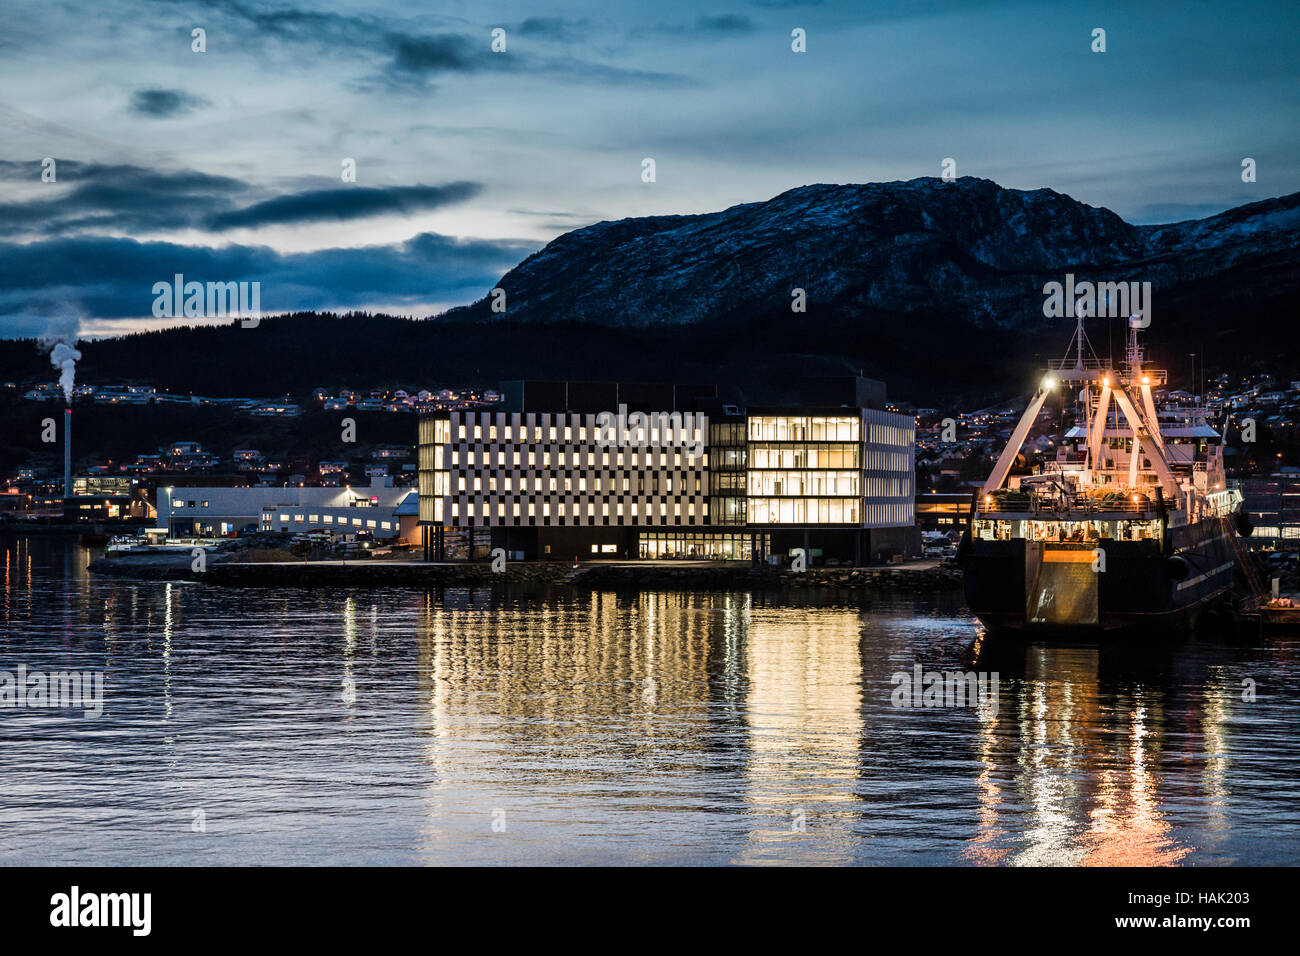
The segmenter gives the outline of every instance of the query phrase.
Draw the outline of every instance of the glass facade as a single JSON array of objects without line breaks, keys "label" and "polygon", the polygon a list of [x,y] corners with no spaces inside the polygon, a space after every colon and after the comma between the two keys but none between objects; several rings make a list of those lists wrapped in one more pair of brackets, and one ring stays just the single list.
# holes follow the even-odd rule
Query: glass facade
[{"label": "glass facade", "polygon": [[861,421],[857,415],[849,416],[753,415],[748,418],[748,433],[750,441],[807,442],[832,441],[857,443],[860,439]]},{"label": "glass facade", "polygon": [[850,416],[782,415],[753,415],[748,418],[747,523],[754,525],[791,524],[827,524],[860,525],[862,521],[862,424],[860,413]]},{"label": "glass facade", "polygon": [[722,560],[749,560],[752,555],[751,536],[745,533],[653,532],[642,532],[639,537],[638,553],[640,558],[687,558]]},{"label": "glass facade", "polygon": [[451,488],[449,466],[446,460],[447,446],[451,439],[451,424],[447,418],[425,417],[419,421],[417,458],[419,501],[419,519],[420,523],[441,524],[444,519],[444,501]]},{"label": "glass facade", "polygon": [[709,479],[710,513],[712,523],[720,525],[744,525],[747,521],[746,503],[747,483],[746,478],[748,463],[746,424],[744,420],[712,422],[709,427],[709,452],[710,458]]}]

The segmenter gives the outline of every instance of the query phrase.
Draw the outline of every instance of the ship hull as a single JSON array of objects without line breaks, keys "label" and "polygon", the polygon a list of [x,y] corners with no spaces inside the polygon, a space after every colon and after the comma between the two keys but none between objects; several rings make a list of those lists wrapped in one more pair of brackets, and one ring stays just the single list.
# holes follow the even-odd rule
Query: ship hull
[{"label": "ship hull", "polygon": [[1106,539],[1085,543],[1031,542],[1023,539],[965,541],[961,558],[967,604],[989,631],[1022,633],[1031,636],[1074,638],[1129,632],[1146,635],[1187,632],[1193,628],[1202,614],[1228,600],[1233,582],[1234,557],[1228,531],[1220,521],[1210,520],[1171,530],[1163,548],[1155,540],[1121,541]]}]

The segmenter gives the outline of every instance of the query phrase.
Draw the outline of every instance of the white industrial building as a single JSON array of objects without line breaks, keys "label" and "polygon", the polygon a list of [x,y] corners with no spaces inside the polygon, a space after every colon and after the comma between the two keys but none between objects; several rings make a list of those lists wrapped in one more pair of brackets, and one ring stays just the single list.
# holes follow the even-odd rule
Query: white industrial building
[{"label": "white industrial building", "polygon": [[[365,531],[377,539],[412,540],[418,535],[414,489],[393,486],[391,478],[377,476],[368,486],[318,487],[272,486],[234,487],[159,487],[157,496],[158,524],[172,537],[228,536],[250,531],[332,531],[343,536]],[[406,509],[399,509],[408,496],[412,500]]]}]

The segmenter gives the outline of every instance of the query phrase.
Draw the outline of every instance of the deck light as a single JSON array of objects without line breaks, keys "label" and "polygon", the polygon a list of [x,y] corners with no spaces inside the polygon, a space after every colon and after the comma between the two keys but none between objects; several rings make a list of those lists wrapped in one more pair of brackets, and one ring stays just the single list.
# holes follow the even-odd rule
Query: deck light
[{"label": "deck light", "polygon": [[1045,389],[1051,389],[1055,387],[1057,383],[1055,377],[1049,374],[1042,379],[1042,387]]}]

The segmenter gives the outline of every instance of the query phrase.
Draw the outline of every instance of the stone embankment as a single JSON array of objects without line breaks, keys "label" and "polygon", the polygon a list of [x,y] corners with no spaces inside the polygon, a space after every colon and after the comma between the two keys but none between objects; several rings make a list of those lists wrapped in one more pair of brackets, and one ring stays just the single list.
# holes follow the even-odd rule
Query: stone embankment
[{"label": "stone embankment", "polygon": [[703,565],[675,567],[660,564],[650,566],[628,565],[591,565],[574,576],[572,583],[591,588],[635,588],[652,590],[767,589],[837,589],[892,588],[911,590],[937,590],[961,585],[961,571],[954,565],[938,565],[919,567],[905,565],[855,568],[815,568],[801,573],[785,569]]},{"label": "stone embankment", "polygon": [[807,590],[883,588],[917,591],[938,590],[960,586],[961,571],[951,563],[853,568],[816,568],[803,572],[736,564],[584,563],[575,567],[567,562],[509,562],[503,571],[494,572],[489,562],[428,563],[402,560],[308,561],[274,560],[282,555],[210,555],[204,571],[194,571],[189,553],[117,555],[96,560],[89,567],[94,574],[149,580],[187,580],[228,587],[478,587],[500,584],[556,584],[586,589],[639,590]]}]

